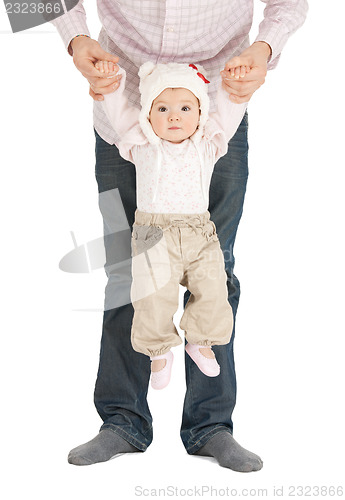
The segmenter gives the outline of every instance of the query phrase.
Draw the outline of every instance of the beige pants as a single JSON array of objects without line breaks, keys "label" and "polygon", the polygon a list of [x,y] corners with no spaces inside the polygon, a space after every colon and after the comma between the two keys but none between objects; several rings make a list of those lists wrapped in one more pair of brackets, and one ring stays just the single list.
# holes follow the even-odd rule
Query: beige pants
[{"label": "beige pants", "polygon": [[227,277],[224,267],[224,258],[221,250],[214,223],[210,219],[210,213],[184,215],[180,214],[151,214],[136,210],[132,236],[132,268],[133,280],[131,294],[134,311],[131,339],[133,347],[136,351],[152,356],[163,354],[182,342],[173,321],[173,317],[179,306],[179,284],[186,286],[191,293],[180,322],[180,328],[185,331],[187,342],[207,346],[228,344],[233,328],[233,318],[232,309],[228,301]]}]

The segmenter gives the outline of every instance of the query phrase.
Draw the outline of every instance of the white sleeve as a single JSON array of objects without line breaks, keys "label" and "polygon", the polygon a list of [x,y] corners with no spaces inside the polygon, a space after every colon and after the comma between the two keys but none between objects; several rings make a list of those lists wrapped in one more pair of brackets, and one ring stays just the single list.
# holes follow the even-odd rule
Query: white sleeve
[{"label": "white sleeve", "polygon": [[205,134],[208,140],[212,142],[216,148],[216,162],[220,157],[225,155],[228,149],[228,143],[236,132],[244,116],[248,103],[239,104],[235,104],[229,99],[229,95],[221,86],[217,93],[217,111],[213,113],[210,113],[208,121],[205,128]]},{"label": "white sleeve", "polygon": [[139,109],[129,105],[128,100],[124,93],[126,78],[126,73],[124,69],[120,68],[119,72],[122,76],[119,88],[115,91],[113,93],[104,95],[104,100],[101,102],[106,115],[112,127],[120,138],[120,141],[117,145],[119,148],[121,156],[130,161],[133,161],[131,154],[131,150],[133,146],[147,144],[147,140],[143,133],[139,124]]}]

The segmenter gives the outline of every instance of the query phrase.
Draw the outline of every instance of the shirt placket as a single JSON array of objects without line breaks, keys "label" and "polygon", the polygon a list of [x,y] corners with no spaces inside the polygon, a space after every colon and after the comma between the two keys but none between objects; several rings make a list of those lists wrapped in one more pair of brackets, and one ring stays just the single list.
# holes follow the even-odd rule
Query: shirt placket
[{"label": "shirt placket", "polygon": [[170,62],[178,53],[178,49],[179,37],[178,37],[180,22],[180,17],[182,12],[181,5],[181,0],[166,0],[166,11],[163,32],[162,46],[158,62],[163,63]]}]

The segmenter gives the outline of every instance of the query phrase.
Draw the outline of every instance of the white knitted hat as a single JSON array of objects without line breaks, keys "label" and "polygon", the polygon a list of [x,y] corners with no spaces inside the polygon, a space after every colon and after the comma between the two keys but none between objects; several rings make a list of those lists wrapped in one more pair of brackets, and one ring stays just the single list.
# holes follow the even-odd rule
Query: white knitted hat
[{"label": "white knitted hat", "polygon": [[157,144],[160,142],[160,138],[153,131],[149,118],[152,103],[157,96],[167,88],[184,88],[189,90],[198,98],[200,105],[200,116],[198,129],[193,136],[193,140],[197,140],[201,138],[204,126],[208,118],[209,106],[209,98],[207,92],[207,84],[209,83],[204,76],[204,69],[200,66],[190,65],[186,63],[179,63],[155,64],[151,62],[146,62],[139,68],[141,103],[142,108],[140,113],[139,120],[142,130],[150,143]]}]

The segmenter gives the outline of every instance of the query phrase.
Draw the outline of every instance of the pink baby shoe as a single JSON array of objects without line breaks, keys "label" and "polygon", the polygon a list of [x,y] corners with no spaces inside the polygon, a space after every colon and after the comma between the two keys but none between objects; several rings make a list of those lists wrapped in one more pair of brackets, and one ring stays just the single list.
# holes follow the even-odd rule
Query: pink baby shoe
[{"label": "pink baby shoe", "polygon": [[166,363],[164,368],[157,372],[151,372],[151,385],[153,389],[163,389],[169,384],[170,380],[172,366],[173,360],[173,355],[171,351],[164,353],[166,354],[150,357],[151,361],[153,360],[166,359]]},{"label": "pink baby shoe", "polygon": [[220,373],[220,366],[215,358],[207,358],[201,353],[199,349],[203,347],[203,346],[197,344],[193,344],[187,343],[185,347],[186,351],[201,371],[201,372],[210,377],[217,377]]}]

